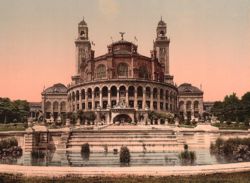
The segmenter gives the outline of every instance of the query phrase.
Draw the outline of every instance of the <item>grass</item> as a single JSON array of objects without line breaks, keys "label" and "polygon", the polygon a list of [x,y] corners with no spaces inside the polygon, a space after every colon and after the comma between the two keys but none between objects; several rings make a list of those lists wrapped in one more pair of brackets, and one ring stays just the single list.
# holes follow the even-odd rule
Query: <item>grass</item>
[{"label": "grass", "polygon": [[236,124],[238,123],[234,124],[228,124],[222,123],[224,124],[220,123],[215,123],[217,124],[213,124],[213,126],[217,127],[221,130],[248,130],[249,126],[247,126],[244,124]]},{"label": "grass", "polygon": [[12,123],[8,123],[10,124],[0,124],[0,131],[23,131],[27,128],[25,128],[25,124],[21,123],[16,124]]},{"label": "grass", "polygon": [[119,176],[109,177],[105,176],[85,177],[73,176],[55,177],[51,178],[47,177],[25,177],[19,174],[0,174],[0,183],[57,183],[249,183],[250,177],[250,172],[243,172],[239,173],[218,173],[205,175],[205,174],[198,175],[184,176]]},{"label": "grass", "polygon": [[189,128],[195,128],[197,126],[195,125],[190,125],[192,124],[188,125],[184,124],[179,124],[178,127]]}]

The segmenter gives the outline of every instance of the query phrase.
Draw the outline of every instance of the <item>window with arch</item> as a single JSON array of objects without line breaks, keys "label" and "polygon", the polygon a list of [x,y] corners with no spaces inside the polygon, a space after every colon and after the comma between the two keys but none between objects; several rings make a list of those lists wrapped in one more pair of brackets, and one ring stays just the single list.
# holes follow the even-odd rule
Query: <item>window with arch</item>
[{"label": "window with arch", "polygon": [[146,66],[141,66],[139,69],[139,78],[148,79],[149,77],[148,71]]},{"label": "window with arch", "polygon": [[96,78],[105,78],[106,76],[106,66],[102,64],[101,64],[97,66],[96,71]]},{"label": "window with arch", "polygon": [[194,110],[199,110],[199,103],[200,102],[196,101],[194,103]]},{"label": "window with arch", "polygon": [[84,36],[85,34],[86,33],[82,30],[80,33],[81,36]]},{"label": "window with arch", "polygon": [[120,63],[117,68],[117,74],[118,76],[122,76],[127,77],[128,75],[128,65],[125,63]]}]

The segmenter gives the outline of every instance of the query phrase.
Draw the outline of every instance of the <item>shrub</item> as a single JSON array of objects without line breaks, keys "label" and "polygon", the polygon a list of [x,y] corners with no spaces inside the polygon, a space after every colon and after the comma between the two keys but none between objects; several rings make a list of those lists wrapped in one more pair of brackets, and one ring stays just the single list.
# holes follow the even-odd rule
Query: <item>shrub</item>
[{"label": "shrub", "polygon": [[215,154],[216,155],[223,156],[223,157],[228,159],[229,160],[236,160],[240,161],[241,160],[245,160],[249,161],[250,159],[250,138],[230,138],[227,140],[223,140],[220,138],[218,138],[215,143],[214,145],[213,142],[210,146],[211,153]]},{"label": "shrub", "polygon": [[106,143],[104,146],[104,152],[107,153],[108,153],[108,145]]},{"label": "shrub", "polygon": [[188,145],[186,144],[184,144],[184,150],[187,151],[188,149]]},{"label": "shrub", "polygon": [[125,164],[129,164],[130,163],[130,159],[131,155],[130,157],[130,152],[128,148],[126,146],[122,146],[120,150],[120,163]]},{"label": "shrub", "polygon": [[90,147],[88,143],[86,143],[82,145],[81,149],[81,153],[90,153]]},{"label": "shrub", "polygon": [[188,149],[188,145],[186,144],[184,144],[184,151],[183,151],[179,154],[179,158],[182,164],[192,164],[194,163],[196,159],[196,155],[194,151],[189,151]]},{"label": "shrub", "polygon": [[86,144],[83,144],[81,148],[81,152],[83,159],[87,159],[88,160],[89,159],[90,151],[90,147],[88,143],[84,143]]},{"label": "shrub", "polygon": [[18,146],[18,142],[16,138],[12,137],[10,138],[2,139],[0,142],[0,149],[6,149],[16,146]]},{"label": "shrub", "polygon": [[191,124],[190,120],[187,120],[185,124],[186,125],[191,125]]},{"label": "shrub", "polygon": [[41,151],[32,151],[31,154],[32,158],[35,159],[44,159],[45,157],[45,152]]}]

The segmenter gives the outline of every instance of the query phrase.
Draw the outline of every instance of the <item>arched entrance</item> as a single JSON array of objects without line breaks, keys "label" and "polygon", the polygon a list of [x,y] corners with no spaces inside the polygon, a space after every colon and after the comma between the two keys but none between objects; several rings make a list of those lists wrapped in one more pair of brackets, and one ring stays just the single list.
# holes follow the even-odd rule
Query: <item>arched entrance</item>
[{"label": "arched entrance", "polygon": [[132,119],[129,115],[125,114],[121,114],[117,115],[115,118],[114,116],[113,123],[119,122],[120,123],[131,123],[132,121]]}]

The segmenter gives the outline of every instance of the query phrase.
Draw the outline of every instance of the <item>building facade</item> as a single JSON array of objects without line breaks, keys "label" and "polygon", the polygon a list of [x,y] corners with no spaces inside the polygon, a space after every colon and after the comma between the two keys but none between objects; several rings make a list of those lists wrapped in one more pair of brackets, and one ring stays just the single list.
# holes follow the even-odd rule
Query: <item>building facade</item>
[{"label": "building facade", "polygon": [[67,87],[64,85],[60,83],[56,84],[52,85],[54,86],[48,88],[42,92],[42,110],[45,118],[47,122],[54,122],[55,120],[60,121],[61,121],[62,115],[63,117],[66,113],[67,111]]},{"label": "building facade", "polygon": [[[173,77],[170,73],[169,50],[170,40],[167,35],[167,24],[161,19],[156,28],[156,37],[152,46],[153,48],[150,52],[150,57],[142,55],[137,51],[138,45],[124,39],[124,33],[121,32],[121,39],[107,46],[107,53],[101,56],[95,57],[95,52],[92,48],[89,36],[89,30],[87,24],[84,19],[78,25],[78,34],[75,43],[76,50],[75,73],[72,77],[72,82],[66,87],[61,84],[57,84],[43,91],[42,96],[42,106],[46,119],[52,118],[57,119],[62,113],[69,112],[77,113],[79,111],[89,112],[90,111],[96,113],[96,121],[105,124],[109,124],[118,122],[139,123],[145,124],[148,123],[148,112],[153,111],[157,113],[163,113],[177,116],[179,112],[178,99],[185,102],[184,95],[178,95],[178,93],[182,94],[182,91],[174,84]],[[202,105],[203,92],[202,95],[192,96],[193,97],[198,97],[199,105]],[[192,114],[196,115],[196,111],[194,111]]]},{"label": "building facade", "polygon": [[124,40],[123,33],[120,34],[122,39],[107,46],[107,53],[98,57],[94,57],[94,50],[92,50],[90,41],[88,35],[88,28],[86,23],[83,19],[78,25],[78,36],[75,42],[76,48],[76,74],[72,78],[72,82],[68,89],[68,107],[69,111],[75,112],[79,110],[90,111],[95,111],[97,114],[97,120],[101,120],[106,124],[118,122],[147,122],[147,114],[149,110],[161,112],[177,113],[177,89],[173,82],[173,77],[169,75],[169,58],[168,54],[169,46],[169,40],[166,34],[166,24],[161,20],[158,24],[156,31],[156,39],[151,52],[151,58],[137,53],[137,45],[131,42]]},{"label": "building facade", "polygon": [[178,96],[179,106],[178,104],[180,117],[182,120],[189,121],[195,120],[197,121],[202,118],[203,110],[203,91],[202,91],[198,88],[188,83],[182,83],[178,88]]}]

